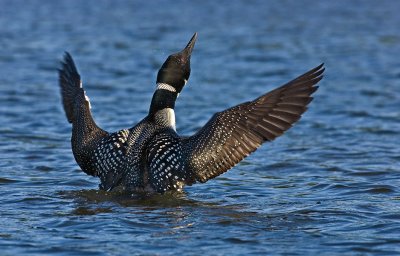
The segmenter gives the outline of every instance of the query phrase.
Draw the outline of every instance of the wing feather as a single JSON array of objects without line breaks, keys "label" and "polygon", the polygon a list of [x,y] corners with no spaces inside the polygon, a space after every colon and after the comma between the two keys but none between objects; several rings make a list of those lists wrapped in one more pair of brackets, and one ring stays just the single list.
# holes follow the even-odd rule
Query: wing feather
[{"label": "wing feather", "polygon": [[225,172],[231,168],[257,149],[260,145],[266,141],[271,141],[281,135],[295,123],[307,109],[307,105],[313,100],[311,96],[318,88],[317,83],[322,79],[322,75],[324,71],[323,64],[318,66],[284,85],[276,89],[271,91],[252,101],[244,103],[215,114],[207,123],[207,124],[194,135],[187,138],[183,138],[181,142],[182,150],[187,153],[186,166],[198,181],[204,182]]}]

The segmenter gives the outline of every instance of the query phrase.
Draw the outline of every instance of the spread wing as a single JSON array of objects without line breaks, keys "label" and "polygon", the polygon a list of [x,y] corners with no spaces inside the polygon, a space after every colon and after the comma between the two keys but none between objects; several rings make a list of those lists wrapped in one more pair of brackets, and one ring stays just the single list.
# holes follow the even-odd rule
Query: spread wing
[{"label": "spread wing", "polygon": [[263,142],[272,140],[281,135],[295,123],[307,109],[307,105],[312,101],[311,95],[318,89],[316,85],[322,78],[322,73],[325,71],[322,64],[282,86],[261,96],[253,101],[246,102],[221,112],[217,113],[209,120],[207,124],[194,135],[182,140],[182,150],[187,153],[186,166],[199,182],[205,182],[227,171],[251,153],[255,151]]},{"label": "spread wing", "polygon": [[74,103],[76,100],[78,94],[84,94],[82,87],[82,83],[81,78],[78,72],[74,62],[70,54],[66,51],[63,62],[61,62],[62,68],[58,70],[59,72],[59,83],[62,97],[62,101],[63,105],[68,121],[72,123],[74,119],[73,115],[74,111]]}]

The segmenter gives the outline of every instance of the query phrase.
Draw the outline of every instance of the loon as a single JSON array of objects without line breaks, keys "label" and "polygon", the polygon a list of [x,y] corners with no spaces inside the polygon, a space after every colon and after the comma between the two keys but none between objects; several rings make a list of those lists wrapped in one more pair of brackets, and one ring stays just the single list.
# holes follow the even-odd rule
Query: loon
[{"label": "loon", "polygon": [[158,71],[155,90],[147,116],[132,128],[110,133],[100,128],[92,118],[90,101],[83,88],[81,78],[70,54],[66,52],[59,71],[59,82],[63,106],[67,119],[72,125],[72,134],[71,141],[74,158],[80,167],[86,174],[99,177],[100,181],[99,189],[110,191],[120,185],[125,192],[163,193],[170,190],[181,191],[184,185],[191,185],[197,182],[203,183],[224,173],[233,167],[267,141],[271,141],[282,134],[298,121],[312,99],[311,95],[317,90],[316,84],[322,79],[324,70],[323,63],[289,82],[255,99],[214,114],[210,120],[194,135],[186,137],[179,136],[176,131],[174,108],[176,99],[188,80],[191,72],[190,63],[191,56],[197,37],[196,32],[183,50],[169,56]]}]

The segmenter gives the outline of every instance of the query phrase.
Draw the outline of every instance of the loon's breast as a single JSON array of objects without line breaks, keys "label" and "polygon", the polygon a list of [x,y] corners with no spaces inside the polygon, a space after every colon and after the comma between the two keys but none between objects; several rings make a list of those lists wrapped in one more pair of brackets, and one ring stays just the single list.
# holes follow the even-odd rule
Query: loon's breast
[{"label": "loon's breast", "polygon": [[[158,125],[147,118],[145,118],[135,126],[127,130],[122,130],[114,136],[120,141],[124,143],[116,144],[121,156],[121,164],[126,163],[123,165],[118,165],[118,161],[114,159],[104,159],[100,162],[114,163],[112,172],[109,172],[109,168],[99,168],[105,173],[110,173],[114,180],[111,185],[107,179],[102,179],[102,188],[108,188],[115,187],[117,185],[121,185],[126,189],[137,191],[151,191],[147,184],[148,184],[149,175],[147,168],[147,153],[148,149],[147,147],[148,143],[157,133],[162,128]],[[119,155],[114,152],[111,155],[108,151],[107,153],[107,157],[114,157]],[[123,133],[123,138],[117,135]],[[103,142],[110,144],[110,140]]]}]

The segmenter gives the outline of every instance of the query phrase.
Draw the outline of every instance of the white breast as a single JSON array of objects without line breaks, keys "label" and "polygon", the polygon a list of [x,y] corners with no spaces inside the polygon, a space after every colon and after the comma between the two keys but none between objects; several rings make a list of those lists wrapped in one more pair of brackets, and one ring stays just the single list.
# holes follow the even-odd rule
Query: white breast
[{"label": "white breast", "polygon": [[165,109],[160,110],[155,113],[155,119],[156,123],[160,125],[165,127],[169,127],[175,130],[176,132],[175,114],[173,109],[169,108],[165,108]]}]

